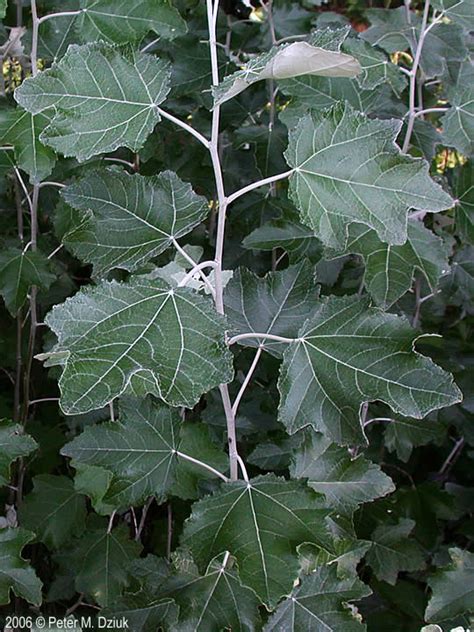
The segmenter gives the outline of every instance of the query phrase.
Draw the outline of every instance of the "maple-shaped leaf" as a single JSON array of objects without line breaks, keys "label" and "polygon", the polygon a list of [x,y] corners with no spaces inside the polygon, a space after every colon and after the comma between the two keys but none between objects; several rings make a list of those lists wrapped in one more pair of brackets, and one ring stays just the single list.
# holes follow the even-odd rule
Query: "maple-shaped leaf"
[{"label": "maple-shaped leaf", "polygon": [[133,175],[114,169],[105,169],[91,173],[63,189],[62,198],[78,212],[59,206],[58,213],[62,216],[56,219],[61,225],[62,241],[79,259],[94,264],[94,274],[98,276],[105,274],[114,268],[122,268],[132,272],[170,246],[173,240],[184,236],[205,218],[209,210],[206,199],[195,194],[189,184],[181,181],[175,173],[167,171],[156,176],[146,177],[137,174]]},{"label": "maple-shaped leaf", "polygon": [[21,528],[6,528],[0,530],[0,558],[1,562],[0,577],[0,605],[4,605],[10,603],[10,590],[16,595],[37,606],[41,605],[42,597],[42,583],[35,573],[34,569],[22,558],[21,553],[24,546],[31,542],[35,538],[34,533]]},{"label": "maple-shaped leaf", "polygon": [[385,308],[389,307],[401,297],[410,289],[415,271],[420,271],[427,281],[432,291],[436,288],[439,278],[448,272],[449,266],[448,258],[449,254],[449,248],[440,238],[436,236],[419,221],[408,221],[407,234],[407,241],[402,245],[391,245],[380,241],[375,231],[356,223],[351,224],[348,231],[349,235],[345,251],[361,255],[365,263],[364,283],[367,290],[377,304]]},{"label": "maple-shaped leaf", "polygon": [[425,616],[427,621],[437,622],[455,618],[464,614],[474,615],[474,554],[457,548],[451,548],[449,552],[451,557],[451,564],[438,570],[428,581],[432,594],[427,606]]},{"label": "maple-shaped leaf", "polygon": [[311,432],[307,434],[304,443],[294,452],[293,463],[291,473],[294,478],[305,478],[309,486],[316,491],[325,495],[328,506],[344,514],[350,514],[362,503],[370,502],[395,490],[392,480],[381,470],[379,466],[369,461],[360,455],[353,459],[347,449],[332,444],[329,439],[318,433]]},{"label": "maple-shaped leaf", "polygon": [[156,632],[163,629],[168,630],[175,630],[178,617],[178,608],[174,600],[170,598],[155,598],[150,594],[143,591],[128,592],[116,599],[111,607],[105,608],[101,611],[101,615],[107,619],[118,622],[124,619],[132,632]]},{"label": "maple-shaped leaf", "polygon": [[136,152],[140,149],[160,118],[158,106],[166,97],[169,91],[169,67],[167,63],[147,54],[132,51],[124,52],[103,43],[94,43],[81,46],[71,45],[63,58],[49,69],[25,80],[15,92],[15,99],[22,107],[33,114],[44,112],[51,114],[51,121],[40,134],[40,141],[66,156],[74,156],[80,161],[84,161],[97,154],[113,151],[119,147],[126,147]]},{"label": "maple-shaped leaf", "polygon": [[27,456],[38,447],[36,441],[27,434],[23,434],[23,430],[20,424],[15,423],[3,418],[0,422],[0,486],[8,485],[10,481],[10,466],[17,458]]},{"label": "maple-shaped leaf", "polygon": [[179,607],[179,627],[197,632],[219,632],[224,629],[239,632],[246,632],[257,628],[259,621],[258,609],[260,602],[253,591],[242,584],[239,578],[237,564],[227,551],[211,560],[204,575],[200,575],[195,565],[188,559],[180,559],[177,571],[163,585],[159,592],[173,598]]},{"label": "maple-shaped leaf", "polygon": [[451,106],[441,119],[441,123],[443,127],[443,140],[444,144],[448,145],[469,156],[474,153],[474,87],[470,84],[460,84],[452,93],[450,101]]},{"label": "maple-shaped leaf", "polygon": [[[433,212],[450,208],[453,202],[448,194],[429,178],[427,162],[400,153],[395,141],[402,122],[370,119],[345,104],[340,104],[321,114],[312,113],[303,117],[295,129],[290,131],[288,148],[285,153],[288,164],[296,171],[290,176],[290,195],[300,212],[301,220],[315,231],[317,237],[329,246],[343,248],[345,244],[347,225],[355,221],[365,224],[375,230],[382,241],[392,244],[403,244],[407,238],[407,215],[410,208]],[[357,162],[352,158],[358,156]]]},{"label": "maple-shaped leaf", "polygon": [[358,61],[350,55],[340,52],[339,48],[342,41],[347,34],[347,29],[341,29],[333,32],[328,29],[321,34],[315,33],[308,42],[297,42],[282,44],[275,46],[268,51],[255,56],[251,59],[239,70],[224,79],[214,90],[214,104],[218,105],[234,97],[256,82],[267,79],[279,80],[304,75],[316,75],[334,77],[353,77],[360,73],[361,69]]},{"label": "maple-shaped leaf", "polygon": [[137,400],[130,398],[121,399],[119,405],[119,417],[117,421],[86,427],[83,433],[60,450],[63,455],[70,457],[77,463],[101,467],[113,473],[113,477],[101,501],[117,508],[141,505],[151,496],[155,495],[160,503],[165,499],[174,477],[181,419],[177,412],[149,397],[143,400]]},{"label": "maple-shaped leaf", "polygon": [[425,556],[422,549],[415,539],[409,537],[415,526],[415,522],[411,519],[401,518],[396,525],[380,524],[371,535],[372,545],[366,556],[367,563],[371,566],[377,578],[390,584],[395,585],[399,571],[417,571],[425,568]]},{"label": "maple-shaped leaf", "polygon": [[139,543],[129,538],[128,527],[121,525],[108,532],[106,528],[89,528],[62,557],[73,575],[77,592],[86,594],[91,597],[101,606],[113,605],[129,582],[127,569],[132,560],[138,558],[142,547]]},{"label": "maple-shaped leaf", "polygon": [[83,289],[63,304],[55,306],[46,318],[46,322],[58,337],[58,344],[41,358],[49,358],[49,364],[64,364],[64,370],[59,381],[61,392],[61,406],[66,414],[77,414],[100,408],[125,392],[156,395],[171,405],[193,407],[203,393],[233,377],[232,356],[224,342],[224,320],[215,310],[210,300],[186,288],[172,288],[163,281],[136,277],[125,283],[103,282],[94,287]]},{"label": "maple-shaped leaf", "polygon": [[87,42],[99,40],[114,44],[124,44],[141,40],[146,34],[152,31],[161,38],[172,39],[185,34],[187,29],[185,22],[169,0],[135,0],[131,3],[127,0],[81,0],[82,9],[76,23],[77,30],[83,40]]},{"label": "maple-shaped leaf", "polygon": [[189,547],[200,569],[204,570],[212,559],[223,551],[228,551],[238,562],[242,583],[255,591],[261,600],[270,607],[274,606],[281,596],[289,592],[298,573],[296,547],[303,542],[311,542],[331,551],[331,538],[325,524],[326,511],[315,506],[316,494],[301,482],[285,480],[270,474],[254,478],[250,482],[238,481],[225,484],[215,493],[195,503],[192,508],[192,514],[185,524],[182,540],[182,544]]},{"label": "maple-shaped leaf", "polygon": [[314,314],[299,331],[298,337],[285,351],[278,386],[281,395],[280,418],[291,434],[309,424],[339,444],[365,443],[365,437],[359,421],[360,406],[367,401],[381,400],[402,415],[421,418],[433,410],[461,401],[462,395],[450,376],[431,361],[415,352],[413,348],[418,336],[405,319],[371,308],[367,299],[356,297],[330,297],[314,305]]},{"label": "maple-shaped leaf", "polygon": [[33,115],[20,108],[14,109],[0,109],[0,143],[13,145],[15,152],[15,160],[18,167],[27,172],[32,183],[37,184],[50,175],[54,167],[56,160],[54,152],[40,142],[39,136],[49,122],[49,118],[41,114]]},{"label": "maple-shaped leaf", "polygon": [[[238,269],[226,287],[224,299],[229,325],[235,334],[255,332],[295,338],[301,326],[312,313],[319,294],[313,267],[309,262],[304,261],[280,271],[270,272],[261,279],[249,270],[242,268]],[[280,357],[283,346],[277,342],[248,338],[238,342],[243,345],[257,347],[262,344],[267,350]]]},{"label": "maple-shaped leaf", "polygon": [[46,544],[49,548],[56,549],[61,547],[73,537],[81,535],[85,527],[86,509],[85,496],[78,494],[74,487],[73,481],[65,476],[56,476],[45,474],[33,477],[33,490],[24,499],[19,509],[19,518],[22,525],[29,529],[34,529],[38,540]]},{"label": "maple-shaped leaf", "polygon": [[441,445],[446,436],[447,427],[435,419],[420,420],[400,417],[396,417],[387,424],[384,434],[384,442],[388,450],[396,453],[399,459],[406,462],[410,459],[413,448],[431,443]]},{"label": "maple-shaped leaf", "polygon": [[31,286],[36,286],[42,290],[47,290],[56,277],[51,273],[50,262],[40,251],[24,250],[13,248],[7,248],[0,253],[0,292],[11,315],[15,317],[17,312],[24,304]]},{"label": "maple-shaped leaf", "polygon": [[349,602],[359,600],[371,594],[371,590],[354,575],[342,579],[338,577],[336,567],[332,565],[319,567],[309,575],[303,575],[298,586],[294,589],[287,599],[281,603],[272,615],[264,627],[264,632],[298,632],[303,629],[313,632],[362,632],[366,629],[364,624],[358,618],[354,609],[350,607]]},{"label": "maple-shaped leaf", "polygon": [[454,182],[454,192],[457,198],[456,219],[456,227],[465,242],[474,245],[474,163],[471,159],[463,165],[457,173]]}]

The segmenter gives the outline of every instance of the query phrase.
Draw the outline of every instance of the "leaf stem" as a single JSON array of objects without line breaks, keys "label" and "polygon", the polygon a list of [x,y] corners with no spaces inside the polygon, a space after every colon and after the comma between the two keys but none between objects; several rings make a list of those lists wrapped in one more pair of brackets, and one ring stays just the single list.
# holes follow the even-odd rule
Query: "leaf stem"
[{"label": "leaf stem", "polygon": [[186,454],[179,451],[175,451],[175,454],[179,457],[205,469],[212,473],[226,482],[229,482],[229,479],[223,474],[211,466],[206,463],[199,460],[191,456]]},{"label": "leaf stem", "polygon": [[[193,268],[197,268],[199,264],[181,247],[175,239],[172,240],[173,245],[179,254],[188,261]],[[215,291],[213,287],[210,283],[208,279],[200,268],[198,271],[203,281],[209,289],[213,297]]]},{"label": "leaf stem", "polygon": [[230,346],[241,340],[256,338],[257,339],[271,340],[284,343],[290,343],[300,340],[297,338],[291,338],[283,337],[278,335],[266,333],[260,333],[248,332],[250,333],[239,334],[233,337],[228,340],[228,345]]},{"label": "leaf stem", "polygon": [[260,345],[255,355],[252,363],[246,375],[232,406],[232,412],[235,418],[237,414],[238,407],[248,385],[256,368],[264,347]]},{"label": "leaf stem", "polygon": [[432,107],[434,108],[429,108],[420,110],[416,112],[415,111],[414,117],[423,116],[427,114],[439,112],[440,113],[446,112],[449,108],[445,107]]},{"label": "leaf stem", "polygon": [[38,17],[37,10],[36,0],[31,0],[32,25],[32,40],[30,56],[32,76],[34,77],[38,74],[37,61],[38,37],[39,31],[39,27],[40,21]]},{"label": "leaf stem", "polygon": [[76,10],[74,11],[70,11],[58,12],[45,15],[38,19],[38,25],[39,25],[50,19],[51,19],[70,16],[76,16],[80,14],[86,10]]},{"label": "leaf stem", "polygon": [[410,72],[409,73],[409,107],[407,129],[401,152],[406,153],[409,147],[411,138],[413,131],[416,114],[415,104],[416,92],[416,77],[420,62],[423,47],[426,36],[431,29],[436,24],[438,20],[434,21],[427,27],[430,5],[430,0],[425,0],[425,1],[419,39],[416,48],[413,64]]},{"label": "leaf stem", "polygon": [[295,169],[290,169],[288,171],[268,177],[258,181],[252,183],[244,187],[230,195],[227,199],[227,204],[229,205],[237,199],[249,192],[255,189],[275,182],[290,177],[295,171]]},{"label": "leaf stem", "polygon": [[[215,261],[205,261],[195,265],[178,284],[178,287],[186,286],[189,281],[195,276],[195,274],[199,272],[205,268],[210,267],[215,268],[216,266]],[[214,288],[212,288],[213,294],[215,293]]]},{"label": "leaf stem", "polygon": [[166,118],[192,135],[201,143],[208,149],[210,144],[208,140],[201,134],[191,126],[186,123],[180,119],[167,112],[159,107],[157,107],[158,113],[164,118]]}]

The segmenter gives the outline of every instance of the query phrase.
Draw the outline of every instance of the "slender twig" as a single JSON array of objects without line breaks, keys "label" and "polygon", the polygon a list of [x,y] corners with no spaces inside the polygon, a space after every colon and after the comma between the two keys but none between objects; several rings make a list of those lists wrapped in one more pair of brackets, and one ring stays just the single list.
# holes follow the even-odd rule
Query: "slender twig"
[{"label": "slender twig", "polygon": [[171,559],[171,554],[173,534],[173,518],[172,507],[170,502],[168,502],[167,507],[167,538],[166,557],[169,562]]},{"label": "slender twig", "polygon": [[257,339],[272,340],[277,342],[288,343],[292,343],[299,340],[298,338],[291,338],[283,337],[278,335],[266,333],[262,333],[248,332],[250,333],[239,334],[229,339],[228,341],[229,347],[240,340],[251,339]]},{"label": "slender twig", "polygon": [[27,199],[30,210],[31,212],[32,204],[32,200],[25,183],[18,168],[15,165],[14,170],[14,171],[17,177],[21,187]]},{"label": "slender twig", "polygon": [[48,20],[58,18],[70,16],[76,16],[86,10],[77,10],[75,11],[70,11],[58,12],[45,15],[38,19],[38,26]]},{"label": "slender twig", "polygon": [[450,108],[444,107],[435,107],[431,108],[428,108],[420,110],[414,113],[414,117],[424,116],[424,115],[432,113],[441,113],[445,112]]},{"label": "slender twig", "polygon": [[47,398],[43,398],[32,400],[28,402],[28,406],[30,406],[41,403],[48,402],[58,402],[60,398],[56,397],[45,397]]},{"label": "slender twig", "polygon": [[113,526],[114,519],[116,514],[116,510],[114,510],[111,515],[109,521],[107,529],[107,534],[110,534],[112,530]]},{"label": "slender twig", "polygon": [[268,177],[258,181],[252,183],[244,187],[230,195],[227,199],[227,204],[229,205],[242,196],[251,191],[260,187],[271,184],[280,180],[285,179],[292,175],[295,171],[295,169],[290,169],[288,171]]},{"label": "slender twig", "polygon": [[66,618],[74,612],[83,604],[84,593],[80,593],[78,598],[76,602],[65,612],[64,618]]},{"label": "slender twig", "polygon": [[40,188],[42,188],[46,186],[50,186],[54,187],[61,188],[61,189],[66,187],[66,185],[62,183],[51,181],[43,181],[39,184]]},{"label": "slender twig", "polygon": [[173,245],[177,251],[182,257],[186,259],[193,269],[198,268],[196,272],[198,272],[201,278],[206,285],[210,291],[212,296],[215,296],[215,289],[211,284],[209,280],[202,270],[197,267],[200,265],[179,245],[177,241],[173,239],[172,242]]},{"label": "slender twig", "polygon": [[412,325],[415,329],[419,323],[421,304],[421,281],[419,277],[415,281],[415,288],[414,286],[415,294],[415,308],[413,317],[412,321]]},{"label": "slender twig", "polygon": [[430,7],[430,0],[425,0],[422,21],[419,38],[417,44],[412,67],[410,71],[409,80],[409,107],[407,129],[402,149],[405,154],[409,147],[414,125],[416,114],[416,110],[415,105],[417,73],[419,66],[424,43],[426,37],[428,33],[439,20],[438,18],[427,27]]},{"label": "slender twig", "polygon": [[161,38],[159,37],[153,40],[140,49],[140,52],[144,53],[151,49],[154,46],[161,41]]},{"label": "slender twig", "polygon": [[55,256],[63,247],[63,244],[61,244],[53,250],[47,257],[48,261],[49,260]]},{"label": "slender twig", "polygon": [[201,143],[209,150],[209,141],[205,137],[192,127],[180,119],[176,117],[162,109],[158,107],[157,110],[160,115],[164,118],[166,118],[192,135]]},{"label": "slender twig", "polygon": [[223,480],[223,481],[228,482],[229,479],[223,474],[211,466],[206,463],[199,460],[191,456],[186,454],[179,451],[175,451],[176,456],[179,457],[207,470]]},{"label": "slender twig", "polygon": [[205,261],[195,265],[178,284],[178,287],[182,287],[188,285],[189,281],[193,279],[196,274],[205,268],[210,267],[215,268],[215,261]]},{"label": "slender twig", "polygon": [[139,526],[135,536],[135,541],[139,541],[144,528],[145,523],[147,514],[151,505],[155,499],[152,495],[147,501],[142,510]]},{"label": "slender twig", "polygon": [[249,479],[247,471],[244,463],[242,459],[238,453],[236,456],[236,458],[237,460],[241,470],[242,474],[243,477],[246,482],[249,483]]},{"label": "slender twig", "polygon": [[[218,208],[215,253],[215,303],[217,312],[224,315],[222,265],[225,233],[227,202],[224,186],[219,150],[220,106],[219,104],[212,109],[211,137],[208,147],[211,159],[214,175],[217,193]],[[226,384],[221,384],[219,388],[223,404],[226,419],[230,469],[230,478],[235,481],[238,477],[238,458],[235,422],[228,388]],[[212,0],[206,0],[207,17],[209,37],[209,47],[211,63],[212,84],[215,88],[219,83],[219,72],[217,50],[216,28],[219,5],[219,0],[214,0],[214,6]]]},{"label": "slender twig", "polygon": [[440,474],[446,474],[452,467],[456,461],[460,454],[464,446],[465,442],[464,436],[457,440],[454,446],[446,459],[443,463],[439,471]]},{"label": "slender twig", "polygon": [[134,528],[135,538],[138,531],[138,527],[136,515],[133,505],[131,508],[130,506],[130,513],[132,520],[132,521]]},{"label": "slender twig", "polygon": [[234,401],[232,408],[232,412],[234,416],[236,416],[240,402],[245,391],[249,383],[256,368],[261,355],[263,350],[263,346],[259,346],[255,355],[252,363],[246,375],[239,391]]},{"label": "slender twig", "polygon": [[38,39],[39,31],[39,27],[40,21],[38,17],[37,10],[36,0],[31,0],[32,25],[32,41],[30,54],[31,64],[31,68],[32,76],[34,77],[38,74],[37,61]]}]

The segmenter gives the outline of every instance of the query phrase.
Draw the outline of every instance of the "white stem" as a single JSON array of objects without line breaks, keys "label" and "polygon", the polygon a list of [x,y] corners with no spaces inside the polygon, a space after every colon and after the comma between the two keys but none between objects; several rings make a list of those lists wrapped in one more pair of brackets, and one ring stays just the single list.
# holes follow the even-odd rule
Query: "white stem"
[{"label": "white stem", "polygon": [[76,16],[86,10],[78,10],[76,11],[67,11],[48,14],[38,19],[38,25],[39,25],[48,20],[51,19],[70,16]]},{"label": "white stem", "polygon": [[150,42],[141,49],[140,52],[144,53],[149,50],[156,44],[160,42],[161,38],[156,38]]},{"label": "white stem", "polygon": [[210,267],[215,268],[215,261],[205,261],[200,263],[199,263],[193,267],[179,283],[177,287],[183,287],[188,284],[190,280],[194,278],[195,274],[199,272],[205,268]]},{"label": "white stem", "polygon": [[411,71],[410,72],[409,95],[409,106],[407,130],[401,152],[406,153],[409,147],[414,125],[416,113],[415,107],[416,87],[416,77],[420,61],[425,38],[430,29],[433,26],[434,22],[427,28],[430,5],[430,0],[425,0],[422,22],[420,30],[420,36],[417,45],[414,59]]},{"label": "white stem", "polygon": [[177,456],[182,458],[209,471],[226,482],[229,482],[229,479],[223,474],[211,466],[206,463],[199,460],[193,457],[179,451],[174,451]]},{"label": "white stem", "polygon": [[38,34],[40,21],[38,17],[37,11],[36,0],[31,0],[31,10],[33,23],[32,26],[32,36],[31,53],[30,53],[32,76],[34,77],[38,74],[37,63],[38,36]]},{"label": "white stem", "polygon": [[237,396],[234,401],[232,408],[232,412],[235,418],[238,408],[243,395],[250,381],[255,370],[263,350],[263,346],[259,346],[256,353],[252,363],[242,384]]},{"label": "white stem", "polygon": [[133,170],[135,169],[135,165],[133,163],[123,159],[111,157],[105,157],[104,159],[105,161],[114,162],[125,165]]},{"label": "white stem", "polygon": [[169,113],[162,109],[158,107],[157,110],[160,115],[164,118],[166,118],[192,135],[201,143],[209,150],[209,141],[201,134],[191,126]]},{"label": "white stem", "polygon": [[258,339],[271,340],[284,343],[292,343],[300,339],[294,338],[290,338],[284,337],[277,335],[265,333],[260,333],[248,332],[250,333],[239,334],[229,339],[228,344],[230,346],[237,342],[241,340],[248,339]]},{"label": "white stem", "polygon": [[47,259],[51,259],[53,257],[63,248],[63,244],[61,244],[56,248],[48,255]]},{"label": "white stem", "polygon": [[297,170],[291,169],[286,172],[265,178],[259,181],[257,181],[246,186],[232,194],[227,198],[227,204],[229,205],[237,199],[249,192],[255,189],[275,182],[289,177]]},{"label": "white stem", "polygon": [[241,457],[240,457],[237,453],[236,458],[239,464],[244,480],[248,483],[249,483],[249,479],[247,471],[244,463]]},{"label": "white stem", "polygon": [[18,168],[15,165],[14,170],[14,171],[16,175],[22,189],[27,199],[30,210],[31,211],[33,204],[32,200],[25,183]]},{"label": "white stem", "polygon": [[[181,254],[181,256],[187,260],[193,268],[198,268],[199,264],[179,245],[177,241],[173,239],[172,241],[173,245],[177,251]],[[206,285],[211,293],[214,298],[215,290],[204,273],[199,269],[198,271],[203,281]]]},{"label": "white stem", "polygon": [[46,186],[51,186],[59,188],[65,188],[66,186],[65,184],[57,182],[51,181],[44,181],[39,184],[40,189]]},{"label": "white stem", "polygon": [[433,108],[429,108],[417,111],[414,115],[415,118],[419,116],[423,116],[427,114],[439,112],[445,112],[450,108],[442,107],[435,107]]}]

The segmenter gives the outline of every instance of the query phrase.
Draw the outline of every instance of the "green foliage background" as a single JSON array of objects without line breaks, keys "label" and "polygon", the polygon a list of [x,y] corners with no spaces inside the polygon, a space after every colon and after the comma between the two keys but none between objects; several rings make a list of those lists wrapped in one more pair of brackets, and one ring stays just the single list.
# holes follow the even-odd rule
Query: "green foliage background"
[{"label": "green foliage background", "polygon": [[275,0],[242,21],[218,11],[216,60],[221,82],[213,87],[206,3],[189,0],[40,0],[0,3],[3,77],[0,115],[0,628],[12,616],[125,616],[134,632],[169,630],[411,632],[474,626],[474,460],[472,319],[474,231],[474,108],[472,50],[473,0],[443,0],[395,2]]}]

